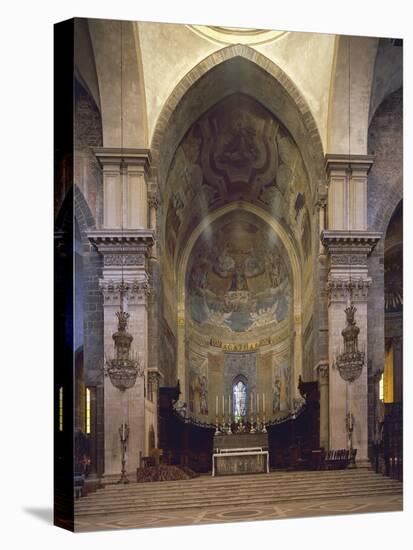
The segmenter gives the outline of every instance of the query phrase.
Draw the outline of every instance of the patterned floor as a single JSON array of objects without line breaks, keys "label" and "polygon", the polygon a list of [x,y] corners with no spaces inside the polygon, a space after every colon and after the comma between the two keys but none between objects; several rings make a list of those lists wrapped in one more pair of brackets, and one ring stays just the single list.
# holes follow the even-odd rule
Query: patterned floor
[{"label": "patterned floor", "polygon": [[313,517],[331,515],[340,515],[344,514],[403,511],[403,499],[402,495],[391,496],[369,497],[352,497],[337,499],[329,499],[282,503],[257,507],[244,506],[236,509],[228,509],[228,507],[214,507],[204,510],[199,509],[172,511],[147,514],[118,514],[84,517],[76,520],[76,531],[79,532],[136,528],[161,527],[180,525],[211,524],[215,523],[260,520],[268,520],[288,518]]}]

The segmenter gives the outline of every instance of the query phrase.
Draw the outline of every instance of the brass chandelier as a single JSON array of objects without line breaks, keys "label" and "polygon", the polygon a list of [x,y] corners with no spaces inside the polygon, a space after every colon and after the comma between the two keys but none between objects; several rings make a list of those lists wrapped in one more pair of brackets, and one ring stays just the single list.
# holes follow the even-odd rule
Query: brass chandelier
[{"label": "brass chandelier", "polygon": [[335,365],[339,372],[342,379],[350,383],[355,381],[361,374],[365,361],[365,352],[359,350],[358,343],[358,337],[360,330],[355,321],[355,314],[357,310],[352,301],[352,288],[353,286],[350,280],[349,287],[349,293],[350,297],[349,304],[344,311],[346,315],[346,326],[341,332],[343,339],[344,347],[344,351],[336,357]]},{"label": "brass chandelier", "polygon": [[112,336],[114,341],[115,355],[111,358],[106,357],[106,366],[105,371],[110,378],[113,385],[121,391],[124,391],[133,387],[137,377],[143,375],[143,368],[136,352],[131,352],[131,344],[133,340],[133,336],[127,331],[127,325],[130,314],[123,311],[123,291],[121,287],[121,296],[120,311],[116,312],[118,320],[118,330]]}]

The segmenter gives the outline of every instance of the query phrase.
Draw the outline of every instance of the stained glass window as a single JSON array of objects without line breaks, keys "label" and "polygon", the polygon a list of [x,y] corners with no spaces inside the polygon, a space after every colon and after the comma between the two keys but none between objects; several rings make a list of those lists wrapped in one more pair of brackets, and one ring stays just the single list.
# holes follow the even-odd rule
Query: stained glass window
[{"label": "stained glass window", "polygon": [[245,417],[247,412],[246,410],[247,400],[247,385],[243,380],[239,379],[234,382],[233,387],[233,414],[236,420],[238,420],[242,417]]}]

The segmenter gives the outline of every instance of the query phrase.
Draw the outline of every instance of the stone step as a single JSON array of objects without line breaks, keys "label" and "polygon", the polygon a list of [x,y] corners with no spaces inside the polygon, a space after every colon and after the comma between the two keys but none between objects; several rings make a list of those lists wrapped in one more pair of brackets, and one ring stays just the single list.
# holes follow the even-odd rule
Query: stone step
[{"label": "stone step", "polygon": [[[342,479],[346,480],[353,479],[367,479],[378,475],[367,470],[360,471],[356,470],[349,470],[336,473],[334,471],[321,473],[317,472],[308,472],[295,475],[290,473],[280,474],[276,473],[264,474],[257,476],[232,476],[210,477],[204,476],[190,480],[178,481],[151,482],[138,484],[132,478],[130,484],[126,485],[120,485],[114,484],[108,485],[98,491],[106,490],[105,492],[113,491],[113,492],[129,490],[133,490],[137,486],[143,488],[150,486],[152,491],[155,484],[167,489],[174,487],[184,487],[203,488],[206,484],[209,486],[223,486],[227,487],[239,485],[241,479],[244,486],[250,485],[255,486],[260,483],[268,484],[270,477],[273,482],[280,480],[286,482],[295,482],[299,480],[310,481],[315,484],[318,480],[335,479]],[[382,476],[378,476],[381,479],[387,479]]]},{"label": "stone step", "polygon": [[[181,495],[193,492],[206,493],[238,490],[238,489],[255,491],[265,489],[269,487],[280,488],[291,485],[291,480],[269,480],[246,484],[242,481],[229,484],[205,484],[194,486],[184,485],[186,484],[181,482],[165,487],[163,482],[138,484],[133,484],[118,486],[114,489],[101,489],[91,495],[90,498],[99,496],[103,494],[111,498],[115,497],[119,494],[125,496],[129,494],[133,495],[138,494],[142,496],[146,494],[151,494],[155,491],[159,494],[168,494],[177,493]],[[352,478],[348,479],[336,478],[332,479],[320,478],[316,480],[300,479],[294,480],[293,484],[296,486],[317,485],[321,484],[326,485],[339,484],[347,486],[364,483],[376,483],[382,485],[396,483],[400,483],[383,477],[375,478],[368,477],[361,479],[356,479]]]},{"label": "stone step", "polygon": [[[161,499],[187,498],[194,494],[200,497],[212,497],[221,498],[229,494],[234,495],[246,495],[254,494],[258,491],[266,493],[278,493],[292,490],[291,484],[287,483],[281,483],[276,485],[269,484],[263,487],[247,487],[239,486],[229,491],[224,487],[219,489],[215,488],[206,488],[195,492],[185,488],[178,490],[154,490],[142,492],[138,490],[134,491],[118,491],[116,494],[103,492],[94,493],[79,502],[80,506],[83,502],[102,501],[113,501],[114,498],[122,498],[123,501],[138,499],[145,502],[153,499],[154,494],[156,494],[156,498]],[[383,489],[387,487],[396,488],[400,485],[399,482],[389,480],[381,481],[370,480],[362,483],[326,482],[324,481],[317,484],[313,484],[299,483],[294,484],[294,491],[301,491],[313,488],[314,486],[318,489],[329,490],[333,489],[338,490],[350,490],[353,488],[378,488]]]},{"label": "stone step", "polygon": [[186,509],[195,509],[207,507],[216,507],[229,506],[233,507],[251,505],[275,504],[280,502],[319,499],[327,499],[362,496],[386,495],[401,494],[401,489],[397,490],[393,488],[379,489],[374,490],[361,488],[356,490],[346,491],[311,491],[294,494],[288,493],[280,495],[259,495],[249,498],[247,503],[245,497],[239,498],[228,498],[221,500],[212,499],[178,500],[171,502],[158,502],[154,494],[154,502],[151,504],[126,504],[109,502],[107,506],[103,503],[83,507],[75,506],[75,514],[77,517],[90,515],[122,513],[153,512],[163,510]]},{"label": "stone step", "polygon": [[224,506],[260,505],[279,502],[331,498],[343,498],[351,496],[397,495],[402,493],[402,483],[384,477],[366,469],[356,470],[313,472],[273,472],[269,474],[245,475],[212,478],[206,475],[191,480],[166,482],[131,483],[127,485],[110,485],[75,502],[75,513],[77,517],[91,515],[118,513],[130,513]]}]

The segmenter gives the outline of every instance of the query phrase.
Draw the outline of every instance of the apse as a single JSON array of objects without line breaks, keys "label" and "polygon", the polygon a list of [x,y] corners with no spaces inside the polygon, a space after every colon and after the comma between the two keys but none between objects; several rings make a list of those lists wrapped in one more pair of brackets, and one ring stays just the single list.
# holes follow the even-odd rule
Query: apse
[{"label": "apse", "polygon": [[[313,301],[315,242],[314,204],[309,175],[299,147],[286,127],[261,103],[247,94],[236,92],[220,100],[193,122],[175,151],[166,180],[161,219],[163,291],[164,344],[162,352],[164,364],[175,365],[175,380],[179,380],[183,391],[181,398],[194,418],[211,423],[217,408],[229,407],[238,376],[242,376],[245,384],[248,410],[252,399],[265,401],[269,419],[289,412],[298,396],[298,377],[303,371],[303,362],[312,377]],[[308,360],[303,358],[303,349],[308,350]]]},{"label": "apse", "polygon": [[186,278],[186,323],[185,332],[186,350],[185,357],[188,381],[189,413],[201,420],[213,420],[218,403],[219,408],[232,406],[234,415],[241,414],[248,415],[252,404],[256,408],[256,401],[261,399],[261,408],[266,402],[267,417],[278,417],[290,409],[291,404],[292,334],[293,330],[292,307],[292,276],[287,253],[279,237],[267,224],[251,213],[235,210],[213,222],[201,235],[194,245],[188,264]]}]

